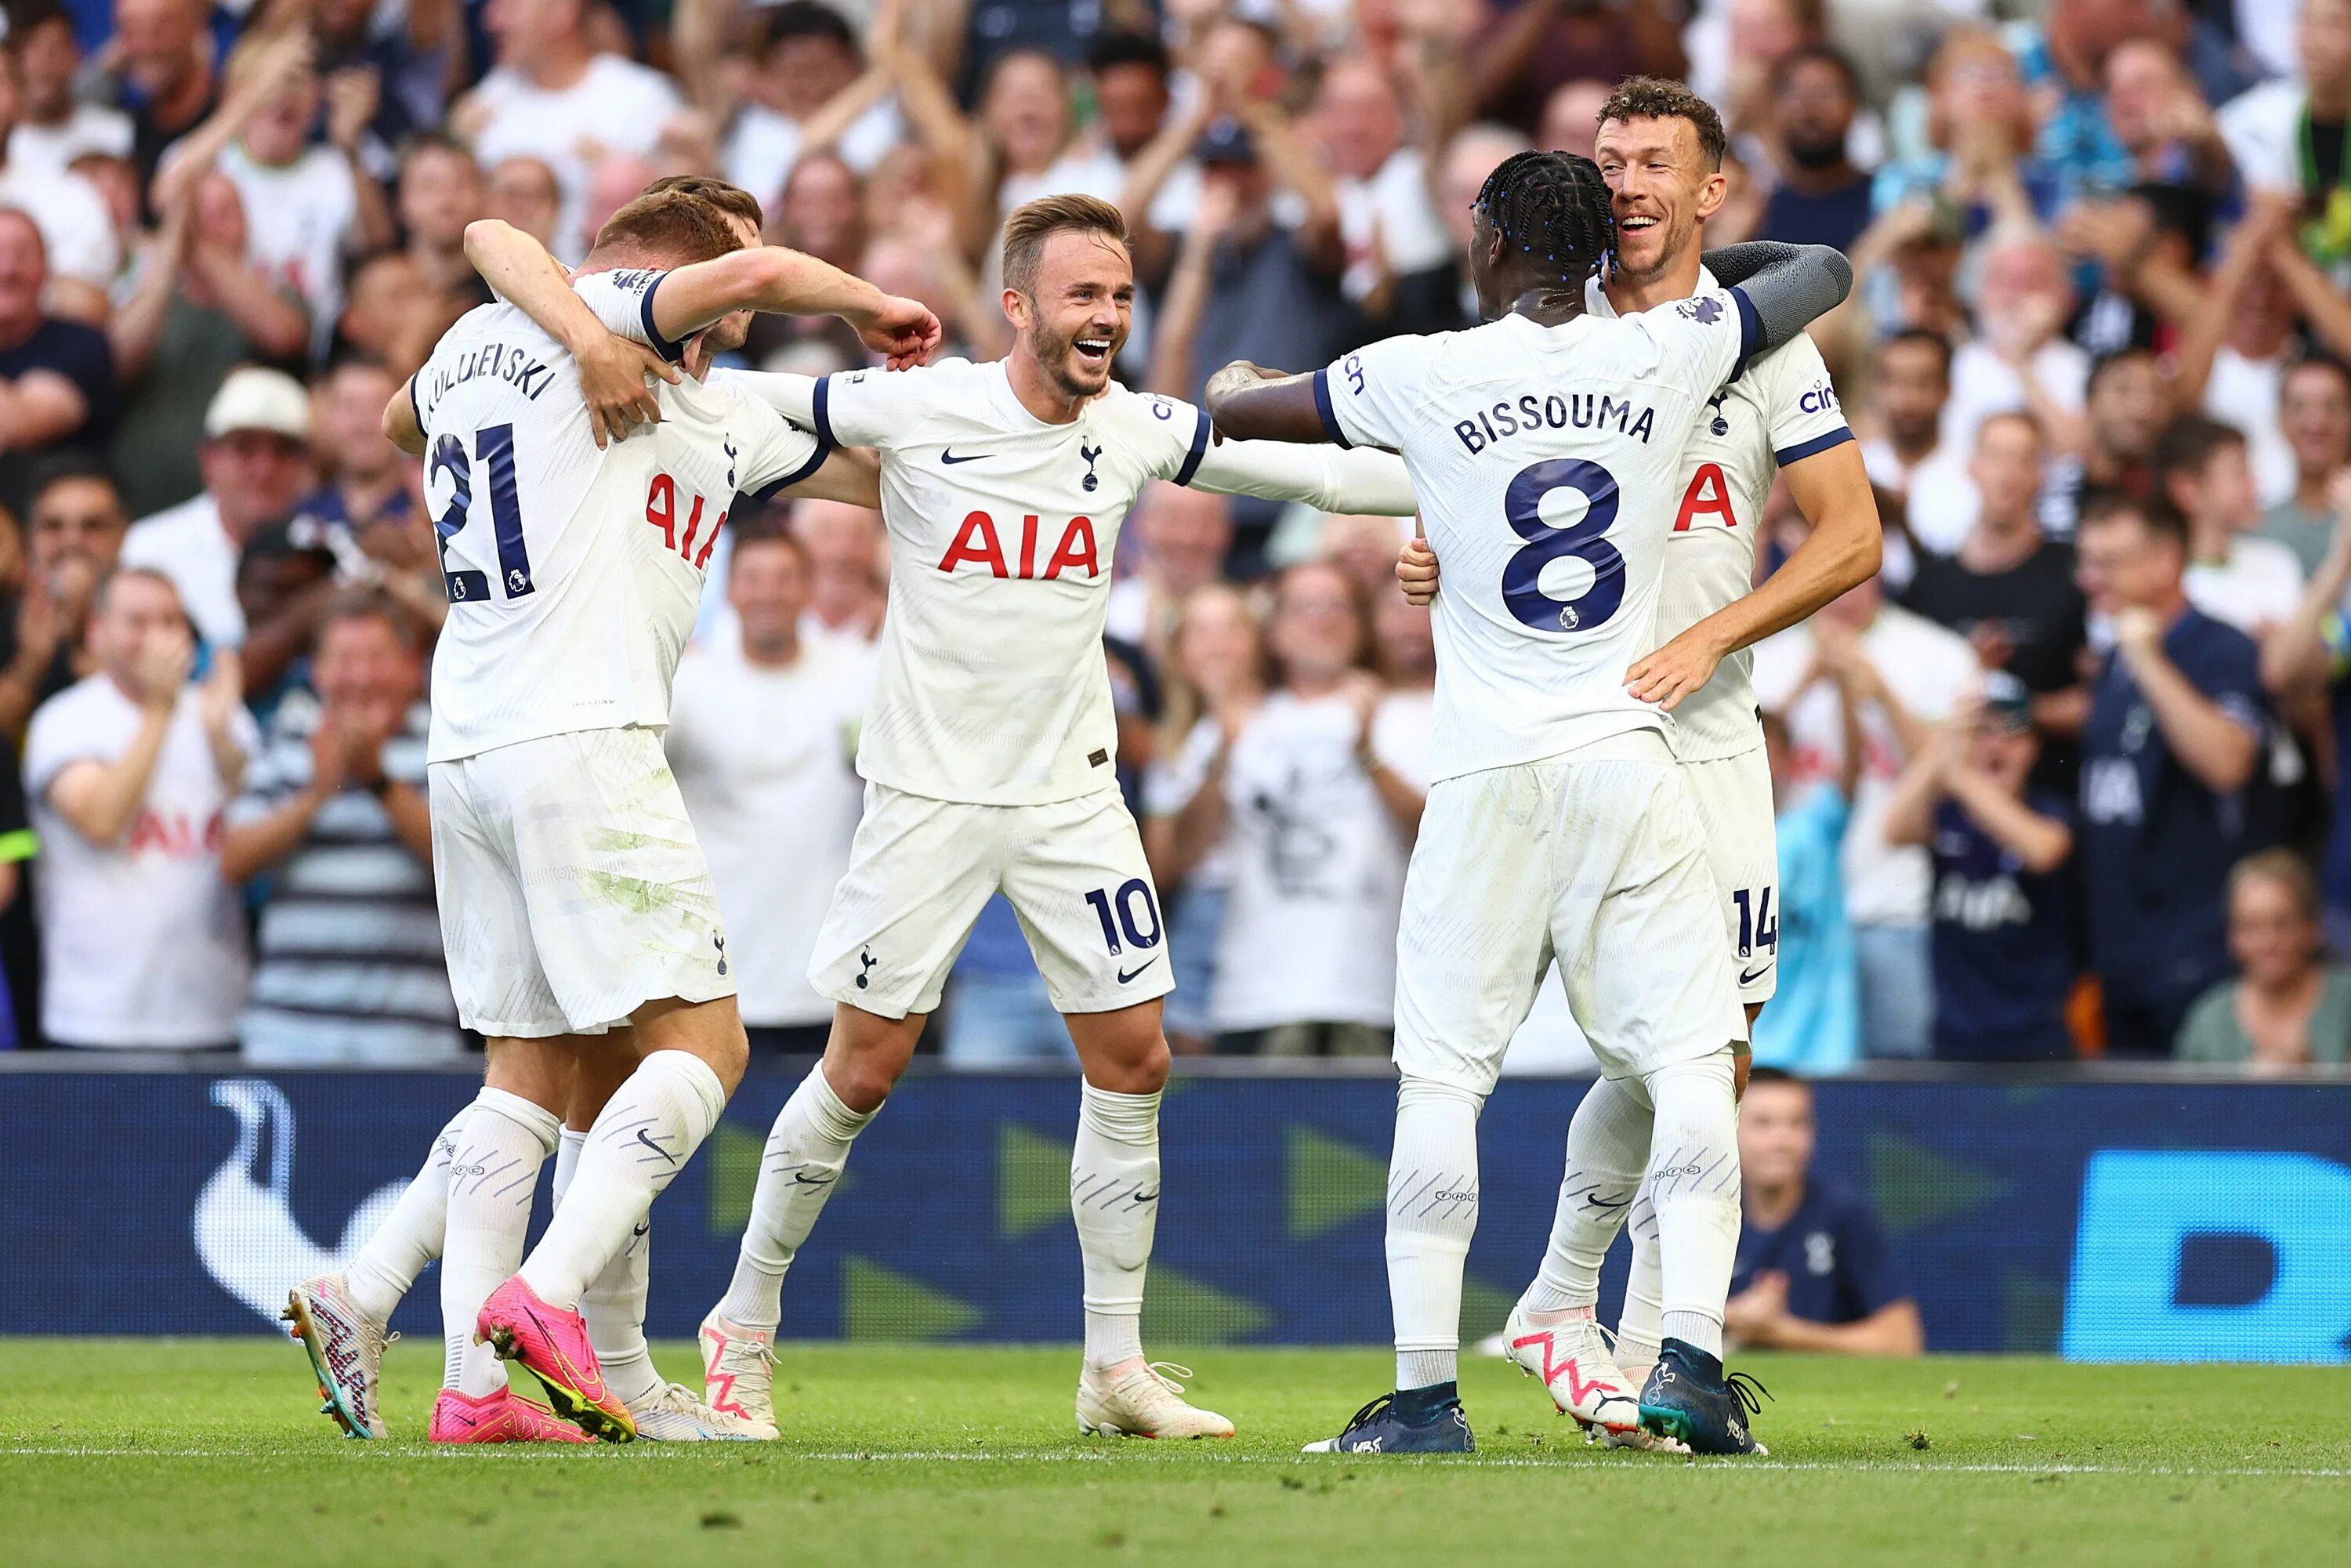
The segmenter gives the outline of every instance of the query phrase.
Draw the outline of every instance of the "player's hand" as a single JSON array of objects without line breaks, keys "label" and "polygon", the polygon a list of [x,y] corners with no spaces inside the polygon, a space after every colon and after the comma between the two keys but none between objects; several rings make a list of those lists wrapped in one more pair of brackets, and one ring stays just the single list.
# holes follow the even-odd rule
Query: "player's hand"
[{"label": "player's hand", "polygon": [[1685,698],[1708,684],[1725,652],[1715,644],[1710,635],[1701,635],[1702,626],[1691,626],[1656,650],[1635,661],[1626,671],[1626,691],[1642,701],[1657,705],[1662,711],[1672,712]]},{"label": "player's hand", "polygon": [[944,340],[944,328],[929,308],[914,299],[884,295],[880,307],[869,316],[853,322],[867,348],[884,356],[887,368],[896,371],[924,363]]},{"label": "player's hand", "polygon": [[576,357],[582,394],[590,412],[591,433],[599,448],[626,438],[635,427],[658,423],[661,416],[657,391],[647,382],[648,374],[675,385],[682,378],[678,370],[647,347],[607,332]]},{"label": "player's hand", "polygon": [[1400,552],[1395,568],[1395,575],[1407,603],[1425,608],[1432,603],[1439,585],[1439,568],[1437,559],[1424,536],[1416,533],[1415,538],[1405,544]]}]

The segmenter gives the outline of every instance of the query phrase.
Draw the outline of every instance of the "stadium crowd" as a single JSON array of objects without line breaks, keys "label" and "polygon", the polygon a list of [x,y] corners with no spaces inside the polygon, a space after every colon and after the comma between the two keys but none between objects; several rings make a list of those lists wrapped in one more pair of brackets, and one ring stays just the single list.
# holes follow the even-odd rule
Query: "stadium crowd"
[{"label": "stadium crowd", "polygon": [[[933,306],[960,354],[1004,350],[993,242],[1003,214],[1037,194],[1081,190],[1121,204],[1144,285],[1123,378],[1189,400],[1231,359],[1308,370],[1375,337],[1470,323],[1461,257],[1472,196],[1497,162],[1529,145],[1592,152],[1597,107],[1625,75],[1686,78],[1729,122],[1730,196],[1706,235],[1834,244],[1855,261],[1855,298],[1814,330],[1877,490],[1888,541],[1883,575],[1755,652],[1780,808],[1779,993],[1759,1027],[1758,1060],[1819,1074],[1876,1057],[2039,1061],[2086,1055],[2284,1068],[2350,1053],[2351,822],[2351,0],[14,0],[0,76],[0,731],[22,762],[0,797],[0,943],[16,1045],[240,1051],[260,1064],[434,1061],[465,1050],[440,965],[422,762],[431,644],[446,610],[421,468],[382,439],[377,414],[445,328],[488,296],[463,253],[469,221],[500,216],[575,261],[602,218],[659,175],[720,174],[763,202],[770,235]],[[1391,575],[1411,519],[1331,516],[1157,486],[1120,548],[1106,650],[1123,714],[1120,766],[1166,902],[1178,1049],[1284,1056],[1385,1055],[1401,886],[1427,782],[1434,643]],[[717,877],[755,1046],[817,1050],[831,1009],[804,981],[805,959],[861,809],[851,761],[888,584],[880,517],[833,502],[729,520],[667,744]],[[1009,908],[997,903],[962,955],[936,1042],[957,1063],[1052,1061],[1069,1051]],[[817,373],[864,362],[838,322],[761,318],[747,362]],[[1759,518],[1768,571],[1805,526],[1782,492]],[[1556,1007],[1530,1022],[1528,1061],[1561,1060]]]}]

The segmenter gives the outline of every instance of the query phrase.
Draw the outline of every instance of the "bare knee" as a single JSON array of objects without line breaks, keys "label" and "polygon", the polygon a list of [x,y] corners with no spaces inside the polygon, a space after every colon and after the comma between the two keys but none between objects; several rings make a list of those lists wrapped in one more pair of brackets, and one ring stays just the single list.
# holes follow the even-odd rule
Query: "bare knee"
[{"label": "bare knee", "polygon": [[821,1064],[827,1084],[848,1109],[862,1115],[876,1110],[886,1100],[908,1063],[928,1015],[911,1014],[901,1019],[889,1019],[847,1006],[840,1006]]},{"label": "bare knee", "polygon": [[1165,1086],[1170,1072],[1171,1052],[1162,1027],[1160,1004],[1154,1002],[1109,1013],[1071,1014],[1065,1018],[1088,1083],[1113,1093],[1154,1094]]}]

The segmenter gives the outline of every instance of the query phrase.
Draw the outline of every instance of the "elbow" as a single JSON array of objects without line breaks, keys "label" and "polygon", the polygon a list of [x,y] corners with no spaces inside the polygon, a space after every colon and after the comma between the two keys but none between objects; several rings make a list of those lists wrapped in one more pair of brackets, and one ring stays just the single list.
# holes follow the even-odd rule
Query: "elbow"
[{"label": "elbow", "polygon": [[1845,255],[1831,246],[1817,246],[1807,247],[1834,283],[1840,304],[1851,295],[1855,275],[1851,262]]},{"label": "elbow", "polygon": [[464,232],[464,250],[468,260],[479,271],[486,257],[495,252],[507,235],[515,231],[506,221],[495,218],[482,218],[468,222]]}]

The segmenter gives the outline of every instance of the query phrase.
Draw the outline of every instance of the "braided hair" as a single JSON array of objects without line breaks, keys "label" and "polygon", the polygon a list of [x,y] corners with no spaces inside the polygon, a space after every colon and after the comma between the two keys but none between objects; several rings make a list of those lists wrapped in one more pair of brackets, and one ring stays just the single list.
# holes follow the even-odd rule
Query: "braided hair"
[{"label": "braided hair", "polygon": [[1589,275],[1605,265],[1616,244],[1612,193],[1593,161],[1570,152],[1522,152],[1505,159],[1487,178],[1476,204],[1505,241],[1542,266],[1555,267],[1562,287],[1579,288]]}]

